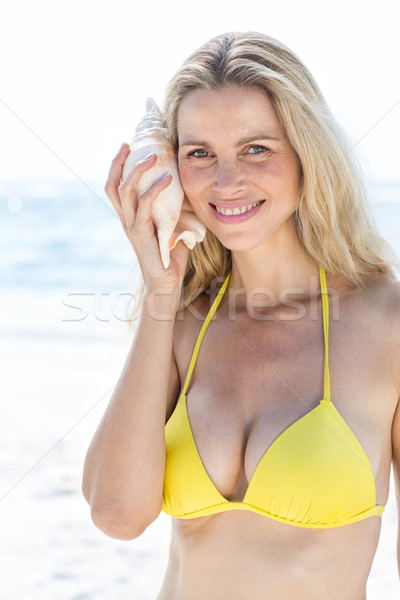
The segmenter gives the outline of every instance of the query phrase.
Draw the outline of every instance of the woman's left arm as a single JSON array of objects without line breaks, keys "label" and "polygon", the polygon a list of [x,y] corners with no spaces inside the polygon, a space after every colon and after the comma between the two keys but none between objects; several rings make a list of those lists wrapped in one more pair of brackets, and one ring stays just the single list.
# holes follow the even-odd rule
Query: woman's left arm
[{"label": "woman's left arm", "polygon": [[394,415],[392,427],[392,463],[395,485],[395,489],[398,513],[397,555],[398,571],[400,578],[400,282],[396,282],[393,288],[394,294],[391,298],[391,306],[392,306],[390,323],[391,325],[391,331],[395,339],[394,351],[395,377],[397,374],[397,380],[398,400],[396,409]]},{"label": "woman's left arm", "polygon": [[395,488],[398,512],[398,524],[397,547],[397,557],[399,577],[400,577],[400,389],[399,392],[399,400],[393,421],[392,432],[393,462],[393,469],[395,484]]}]

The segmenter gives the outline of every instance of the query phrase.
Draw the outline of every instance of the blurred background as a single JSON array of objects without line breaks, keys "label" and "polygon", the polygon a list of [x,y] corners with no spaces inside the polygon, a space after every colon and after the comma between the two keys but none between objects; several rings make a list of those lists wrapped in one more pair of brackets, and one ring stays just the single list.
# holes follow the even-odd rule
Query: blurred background
[{"label": "blurred background", "polygon": [[[373,213],[380,231],[400,255],[400,186],[399,163],[400,104],[398,6],[396,0],[319,2],[315,0],[271,2],[264,1],[219,3],[209,0],[192,4],[177,0],[149,3],[114,0],[113,4],[89,0],[3,1],[1,10],[0,121],[0,370],[1,376],[0,429],[0,563],[1,579],[0,598],[10,600],[127,600],[154,600],[161,585],[167,559],[169,540],[169,519],[164,514],[138,539],[127,543],[109,538],[94,527],[80,489],[84,454],[120,375],[132,338],[125,316],[126,302],[133,296],[138,279],[133,253],[103,188],[111,162],[122,142],[129,142],[149,95],[162,105],[166,84],[187,55],[212,36],[231,30],[264,32],[285,42],[311,69],[339,123],[347,130],[364,164]],[[396,517],[393,480],[383,520],[381,538],[368,585],[368,600],[393,600],[400,596],[396,560]]]}]

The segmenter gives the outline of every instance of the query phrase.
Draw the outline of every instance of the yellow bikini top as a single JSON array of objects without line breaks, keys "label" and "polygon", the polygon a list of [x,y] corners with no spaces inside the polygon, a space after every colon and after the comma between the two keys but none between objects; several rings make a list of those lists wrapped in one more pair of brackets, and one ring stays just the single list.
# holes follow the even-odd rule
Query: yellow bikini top
[{"label": "yellow bikini top", "polygon": [[200,517],[231,510],[248,510],[284,523],[307,528],[330,528],[353,523],[372,516],[381,516],[385,506],[375,505],[376,497],[374,477],[370,463],[361,445],[330,399],[330,386],[328,357],[329,305],[325,271],[319,268],[321,286],[325,348],[324,385],[324,397],[317,406],[295,422],[276,438],[263,455],[254,472],[242,501],[230,501],[221,495],[211,480],[197,450],[187,411],[186,393],[205,332],[217,308],[228,285],[231,273],[226,278],[204,322],[196,342],[182,391],[174,411],[165,426],[166,456],[163,511],[172,516],[184,519]]}]

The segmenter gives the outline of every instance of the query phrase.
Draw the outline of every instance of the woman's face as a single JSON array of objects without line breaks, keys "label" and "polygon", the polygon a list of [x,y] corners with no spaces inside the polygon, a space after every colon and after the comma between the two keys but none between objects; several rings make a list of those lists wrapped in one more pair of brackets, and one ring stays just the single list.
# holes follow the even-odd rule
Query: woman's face
[{"label": "woman's face", "polygon": [[[218,91],[196,90],[187,94],[179,105],[177,126],[179,145],[178,160],[181,183],[194,211],[203,224],[215,234],[224,246],[232,250],[245,250],[263,243],[277,230],[286,227],[291,236],[294,232],[293,224],[289,219],[297,207],[299,195],[299,169],[297,157],[284,135],[272,103],[266,93],[258,88],[229,86]],[[240,209],[241,214],[220,214],[218,210]],[[256,202],[257,206],[250,208]]]}]

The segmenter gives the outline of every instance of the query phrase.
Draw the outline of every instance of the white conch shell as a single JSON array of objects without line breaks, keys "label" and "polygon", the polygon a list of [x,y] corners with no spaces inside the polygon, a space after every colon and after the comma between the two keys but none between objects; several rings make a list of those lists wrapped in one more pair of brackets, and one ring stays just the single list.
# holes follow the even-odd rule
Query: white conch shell
[{"label": "white conch shell", "polygon": [[157,161],[154,167],[142,175],[139,181],[137,190],[139,195],[145,193],[154,182],[167,172],[172,175],[172,179],[168,187],[161,191],[152,204],[152,217],[157,229],[161,257],[164,268],[168,268],[170,261],[170,251],[175,247],[179,240],[183,240],[187,247],[192,249],[196,243],[204,239],[206,229],[196,216],[188,200],[184,195],[180,182],[175,152],[167,136],[167,131],[162,124],[162,113],[153,99],[148,97],[146,105],[146,114],[138,125],[130,146],[131,150],[124,164],[122,179],[125,180],[135,164],[151,153],[156,153]]}]

